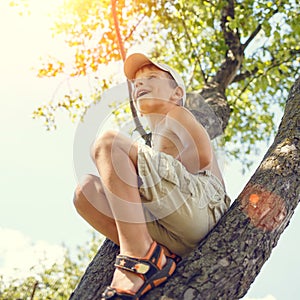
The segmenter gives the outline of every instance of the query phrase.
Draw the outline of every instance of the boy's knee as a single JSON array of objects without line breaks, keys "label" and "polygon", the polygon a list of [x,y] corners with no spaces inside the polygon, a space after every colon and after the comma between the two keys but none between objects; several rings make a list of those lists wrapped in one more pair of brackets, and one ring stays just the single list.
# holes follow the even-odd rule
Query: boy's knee
[{"label": "boy's knee", "polygon": [[94,142],[91,153],[93,160],[96,160],[99,154],[103,151],[108,151],[110,152],[114,143],[115,142],[118,135],[118,133],[117,131],[109,130],[104,133]]},{"label": "boy's knee", "polygon": [[83,211],[85,210],[86,202],[87,201],[85,196],[84,193],[83,189],[81,185],[78,185],[75,190],[73,199],[73,203],[76,209],[79,214]]},{"label": "boy's knee", "polygon": [[79,213],[85,210],[88,200],[87,192],[93,187],[95,179],[95,176],[91,175],[86,175],[82,181],[82,182],[78,184],[75,190],[74,195],[73,202],[76,209]]}]

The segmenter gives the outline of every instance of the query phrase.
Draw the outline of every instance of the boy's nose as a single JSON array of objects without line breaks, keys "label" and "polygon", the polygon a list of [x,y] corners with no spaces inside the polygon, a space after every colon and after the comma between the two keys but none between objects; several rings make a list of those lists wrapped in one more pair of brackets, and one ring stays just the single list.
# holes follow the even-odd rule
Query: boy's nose
[{"label": "boy's nose", "polygon": [[144,83],[144,82],[143,78],[138,78],[140,79],[135,79],[134,82],[134,87],[136,88],[143,85]]}]

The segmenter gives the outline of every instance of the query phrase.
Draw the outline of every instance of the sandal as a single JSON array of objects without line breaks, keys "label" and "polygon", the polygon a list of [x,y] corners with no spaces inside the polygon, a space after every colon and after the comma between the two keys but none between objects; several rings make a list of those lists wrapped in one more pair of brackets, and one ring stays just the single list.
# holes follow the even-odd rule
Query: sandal
[{"label": "sandal", "polygon": [[[164,253],[167,249],[159,244],[153,242],[146,256],[142,258],[138,258],[130,257],[123,255],[118,255],[115,263],[115,267],[128,271],[135,273],[143,279],[144,283],[137,292],[127,291],[115,288],[109,287],[103,292],[101,300],[109,299],[114,300],[137,300],[143,295],[147,292],[156,287],[167,280],[174,272],[176,268],[176,259],[178,260],[180,256],[170,253]],[[166,263],[162,268],[161,263],[163,254],[165,254],[167,259]]]},{"label": "sandal", "polygon": [[163,248],[165,256],[171,258],[175,261],[176,265],[177,264],[183,259],[178,255],[176,254],[171,252],[168,248],[162,245],[159,245]]}]

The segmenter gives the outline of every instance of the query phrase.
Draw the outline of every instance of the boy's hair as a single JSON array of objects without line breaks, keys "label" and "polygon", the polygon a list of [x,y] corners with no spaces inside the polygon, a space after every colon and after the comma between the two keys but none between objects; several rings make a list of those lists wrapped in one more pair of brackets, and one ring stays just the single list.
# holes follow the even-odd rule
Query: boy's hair
[{"label": "boy's hair", "polygon": [[[162,71],[168,76],[168,78],[167,80],[171,88],[176,89],[174,88],[178,87],[178,84],[169,72],[162,70],[159,68]],[[157,68],[154,64],[150,64],[149,62],[149,64],[141,66],[136,72],[136,73],[141,70],[143,70],[149,68],[149,69],[153,68],[157,69]],[[183,106],[183,99],[181,98],[178,104],[181,106]],[[135,74],[134,77],[132,80],[133,82],[135,78]]]},{"label": "boy's hair", "polygon": [[153,65],[169,74],[173,80],[176,84],[177,85],[173,87],[179,86],[182,90],[183,92],[183,96],[181,102],[180,100],[180,105],[184,106],[186,99],[186,94],[185,85],[182,79],[178,73],[173,69],[167,65],[165,64],[154,62],[148,58],[148,57],[143,54],[139,53],[134,53],[127,58],[124,64],[124,72],[126,76],[129,80],[133,80],[135,77],[136,72],[144,66],[149,65]]}]

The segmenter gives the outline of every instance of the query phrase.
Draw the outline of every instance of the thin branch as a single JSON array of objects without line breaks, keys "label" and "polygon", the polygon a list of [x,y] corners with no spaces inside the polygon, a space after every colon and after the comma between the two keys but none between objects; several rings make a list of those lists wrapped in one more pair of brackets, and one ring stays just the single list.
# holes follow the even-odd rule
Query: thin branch
[{"label": "thin branch", "polygon": [[195,76],[195,72],[196,66],[193,66],[193,71],[192,69],[191,75],[188,81],[187,81],[188,83],[187,88],[190,84],[190,82],[191,84]]},{"label": "thin branch", "polygon": [[145,15],[143,15],[140,20],[139,19],[135,26],[133,26],[133,27],[130,31],[128,35],[124,38],[124,41],[127,41],[133,34],[137,27],[138,27],[145,17]]},{"label": "thin branch", "polygon": [[254,70],[250,71],[252,72],[248,71],[247,71],[244,73],[236,75],[232,81],[233,82],[238,82],[246,79],[256,74],[258,70],[257,66],[256,68],[255,66]]},{"label": "thin branch", "polygon": [[256,29],[255,29],[247,40],[243,45],[242,43],[242,49],[245,50],[251,42],[257,35],[260,31],[262,27],[261,24],[259,24]]},{"label": "thin branch", "polygon": [[37,280],[34,284],[30,299],[31,300],[35,299],[34,298],[35,293],[38,285],[39,283]]},{"label": "thin branch", "polygon": [[217,4],[213,3],[213,1],[207,0],[204,1],[210,4],[214,7],[216,7],[216,5]]},{"label": "thin branch", "polygon": [[119,24],[116,7],[116,0],[112,0],[111,2],[112,6],[112,11],[114,22],[115,29],[118,43],[119,49],[123,62],[125,61],[126,57],[126,51],[125,51],[123,42],[120,31]]},{"label": "thin branch", "polygon": [[251,83],[256,79],[260,77],[262,75],[258,75],[256,76],[255,76],[249,80],[249,81],[240,92],[239,94],[232,103],[233,104],[235,104],[237,101],[248,88]]},{"label": "thin branch", "polygon": [[[182,15],[181,20],[185,33],[190,44],[191,49],[193,49],[193,51],[198,52],[195,50],[197,49],[193,47],[193,43],[188,30],[185,22],[183,17]],[[200,69],[202,77],[205,83],[207,83],[207,79],[204,71],[202,67],[201,61],[199,60],[199,56],[197,52],[196,54],[196,61],[198,62]]]},{"label": "thin branch", "polygon": [[300,49],[296,50],[297,49],[292,49],[291,51],[290,49],[290,54],[293,56],[297,54],[300,54]]},{"label": "thin branch", "polygon": [[274,62],[271,66],[266,69],[264,73],[260,74],[255,76],[250,80],[249,81],[240,92],[239,94],[233,102],[234,105],[236,102],[241,96],[248,88],[251,83],[252,82],[256,79],[257,79],[263,76],[266,76],[267,73],[273,69],[287,62],[292,58],[290,56],[289,58],[281,61],[274,61]]},{"label": "thin branch", "polygon": [[[244,51],[251,42],[257,35],[262,28],[261,22],[257,27],[252,33],[245,43],[241,46],[243,46],[243,49]],[[270,19],[271,18],[277,13],[278,13],[278,11],[280,10],[276,9],[270,14],[269,18],[265,19],[265,21]]]},{"label": "thin branch", "polygon": [[[151,146],[150,138],[149,136],[144,129],[138,117],[137,112],[134,105],[132,95],[132,87],[131,83],[127,78],[127,83],[129,98],[130,106],[132,114],[133,119],[136,127],[136,129],[138,132],[142,137],[147,145]],[[118,17],[117,15],[116,4],[117,0],[111,0],[113,18],[118,42],[119,50],[120,51],[123,62],[125,62],[126,57],[126,53],[123,41],[121,36]]]}]

